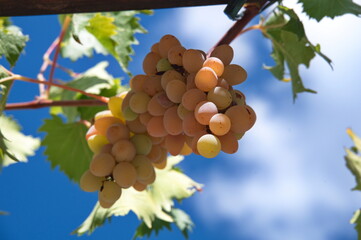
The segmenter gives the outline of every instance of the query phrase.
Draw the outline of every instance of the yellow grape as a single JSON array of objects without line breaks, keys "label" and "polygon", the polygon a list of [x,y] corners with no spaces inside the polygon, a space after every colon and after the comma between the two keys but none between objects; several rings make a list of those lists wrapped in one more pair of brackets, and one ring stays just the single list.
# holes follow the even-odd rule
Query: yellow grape
[{"label": "yellow grape", "polygon": [[224,71],[221,77],[224,78],[231,86],[237,85],[245,81],[247,77],[247,73],[245,70],[245,69],[238,65],[234,64],[230,64],[224,68]]},{"label": "yellow grape", "polygon": [[159,48],[159,42],[155,43],[151,46],[151,52],[152,52],[156,53],[160,55]]},{"label": "yellow grape", "polygon": [[206,59],[204,63],[203,62],[203,67],[210,67],[215,72],[217,76],[221,76],[224,70],[224,66],[222,61],[218,58],[214,57],[209,57],[211,58]]},{"label": "yellow grape", "polygon": [[136,133],[145,133],[147,130],[146,126],[141,123],[139,117],[134,120],[132,121],[127,121],[126,124],[131,132]]},{"label": "yellow grape", "polygon": [[156,53],[152,52],[149,52],[145,57],[143,61],[143,71],[148,75],[152,75],[157,73],[157,71],[156,66],[158,62],[161,58],[161,56]]},{"label": "yellow grape", "polygon": [[143,91],[143,86],[145,82],[148,77],[147,75],[139,74],[140,75],[136,75],[131,78],[129,84],[131,88],[134,92],[139,92]]},{"label": "yellow grape", "polygon": [[182,101],[182,97],[183,95],[186,91],[186,85],[183,81],[177,80],[173,80],[169,82],[166,87],[166,94],[169,99],[173,102],[175,103],[179,103]]},{"label": "yellow grape", "polygon": [[153,116],[162,116],[166,110],[166,108],[159,103],[158,99],[158,95],[163,93],[159,93],[155,95],[154,95],[149,102],[147,108],[148,112]]},{"label": "yellow grape", "polygon": [[168,134],[164,127],[163,120],[163,116],[156,116],[152,118],[151,118],[148,123],[147,126],[147,131],[150,136],[155,137],[163,137],[167,135]]},{"label": "yellow grape", "polygon": [[185,108],[190,111],[194,111],[195,108],[198,103],[207,99],[207,95],[202,91],[197,88],[192,88],[194,89],[189,89],[189,90],[185,92],[182,98],[182,104],[184,107]]},{"label": "yellow grape", "polygon": [[159,92],[163,91],[161,84],[161,76],[157,75],[150,75],[152,76],[148,76],[148,77],[145,81],[143,87],[143,91],[147,94],[152,97],[153,96]]},{"label": "yellow grape", "polygon": [[228,107],[229,107],[232,102],[232,96],[230,92],[226,89],[218,86],[216,86],[208,92],[207,96],[207,100],[212,102],[216,105],[218,109],[222,110],[227,108]]},{"label": "yellow grape", "polygon": [[173,69],[166,71],[161,77],[161,85],[164,90],[165,90],[168,83],[173,80],[177,80],[184,81],[184,77],[177,71]]},{"label": "yellow grape", "polygon": [[157,70],[157,72],[164,72],[168,70],[173,69],[172,65],[170,63],[167,58],[163,58],[159,60],[156,66]]},{"label": "yellow grape", "polygon": [[197,144],[197,149],[200,155],[207,158],[213,158],[217,156],[221,150],[221,145],[220,141],[217,137],[212,134],[205,134],[198,139]]},{"label": "yellow grape", "polygon": [[113,117],[105,117],[95,120],[95,121],[94,125],[96,129],[99,133],[100,134],[106,136],[107,129],[112,125],[115,124],[122,124],[123,122],[119,118]]},{"label": "yellow grape", "polygon": [[151,150],[147,155],[147,156],[151,162],[156,162],[160,159],[161,153],[162,151],[160,146],[158,145],[152,145],[152,149]]},{"label": "yellow grape", "polygon": [[142,134],[137,134],[133,136],[132,136],[130,140],[134,145],[136,150],[136,153],[139,155],[148,155],[152,148],[152,142],[150,138],[146,135]]},{"label": "yellow grape", "polygon": [[219,136],[219,139],[221,143],[221,150],[226,153],[231,154],[236,153],[238,149],[238,141],[234,134],[230,132],[222,136]]},{"label": "yellow grape", "polygon": [[173,135],[167,135],[165,138],[165,146],[169,153],[174,156],[179,155],[184,145],[185,141],[185,136],[182,134],[180,134],[175,136]]},{"label": "yellow grape", "polygon": [[112,96],[114,97],[110,97],[108,103],[108,107],[114,117],[116,117],[122,120],[122,122],[126,122],[125,121],[121,108],[123,100],[124,99],[119,96]]},{"label": "yellow grape", "polygon": [[206,126],[199,123],[196,119],[193,112],[191,112],[184,117],[182,125],[184,133],[188,136],[194,136],[200,132],[202,132],[206,130]]},{"label": "yellow grape", "polygon": [[81,177],[80,180],[79,184],[81,189],[86,192],[94,192],[100,190],[102,183],[104,179],[103,177],[99,177],[95,176],[88,170],[84,172]]},{"label": "yellow grape", "polygon": [[96,114],[94,117],[94,119],[95,121],[102,118],[109,117],[113,117],[113,115],[111,111],[109,110],[104,110],[102,111],[101,111],[97,113]]},{"label": "yellow grape", "polygon": [[194,153],[198,155],[200,155],[200,153],[199,153],[197,148],[198,140],[203,136],[207,134],[207,132],[205,131],[201,132],[198,132],[192,139],[191,145],[190,146],[193,152]]},{"label": "yellow grape", "polygon": [[185,142],[179,154],[182,155],[187,156],[185,155],[190,155],[192,152],[192,150],[190,146]]},{"label": "yellow grape", "polygon": [[212,133],[218,136],[220,136],[224,135],[228,133],[231,127],[231,122],[228,116],[224,114],[220,113],[213,115],[209,122],[209,127]]},{"label": "yellow grape", "polygon": [[175,135],[177,135],[183,132],[182,120],[178,115],[177,110],[177,106],[173,106],[173,107],[167,109],[164,115],[163,120],[164,127],[168,134]]},{"label": "yellow grape", "polygon": [[132,161],[136,154],[136,150],[135,145],[129,140],[123,139],[114,143],[114,144],[111,151],[117,162],[121,162],[125,161],[128,162]]},{"label": "yellow grape", "polygon": [[168,34],[166,35],[165,35],[160,39],[159,44],[158,46],[161,57],[166,58],[168,55],[169,49],[175,46],[177,46],[181,45],[181,44],[178,39],[175,36]]},{"label": "yellow grape", "polygon": [[204,125],[208,125],[210,120],[212,116],[218,113],[218,111],[217,107],[213,102],[207,101],[203,101],[199,103],[198,103],[194,111],[194,115],[196,119],[200,124]]},{"label": "yellow grape", "polygon": [[137,92],[130,98],[129,105],[132,111],[139,114],[147,111],[147,107],[149,100],[150,102],[150,97],[144,92]]},{"label": "yellow grape", "polygon": [[98,134],[97,130],[95,128],[93,124],[91,127],[90,125],[90,127],[87,131],[86,135],[86,139],[87,141],[89,137],[93,135]]},{"label": "yellow grape", "polygon": [[114,203],[120,198],[122,191],[121,187],[119,185],[112,181],[105,181],[101,190],[99,193],[99,199],[101,199],[109,203]]},{"label": "yellow grape", "polygon": [[113,144],[117,141],[121,139],[129,139],[129,137],[130,133],[128,128],[123,124],[119,123],[111,125],[107,130],[106,135],[106,136],[109,142]]},{"label": "yellow grape", "polygon": [[153,166],[151,162],[146,156],[142,155],[137,155],[131,163],[135,167],[137,174],[137,180],[144,180],[150,177],[152,173],[153,169]]},{"label": "yellow grape", "polygon": [[89,167],[90,172],[94,175],[100,177],[102,177],[110,175],[116,163],[114,158],[111,154],[107,153],[99,153],[95,155],[94,155]]},{"label": "yellow grape", "polygon": [[217,84],[218,83],[218,79],[216,73],[211,68],[207,67],[202,67],[197,73],[195,77],[195,84],[197,88],[205,92],[207,92],[214,88]]},{"label": "yellow grape", "polygon": [[140,114],[139,117],[140,122],[145,126],[147,126],[147,125],[149,121],[153,116],[148,112],[147,112]]},{"label": "yellow grape", "polygon": [[90,136],[87,140],[88,145],[92,152],[94,153],[98,153],[104,145],[108,144],[109,142],[105,136],[97,134]]},{"label": "yellow grape", "polygon": [[164,159],[163,157],[163,160],[156,163],[152,163],[155,168],[160,169],[164,169],[167,165],[167,157],[166,155]]},{"label": "yellow grape", "polygon": [[195,88],[197,88],[195,84],[195,79],[196,73],[190,73],[187,77],[186,81],[187,89],[188,90]]},{"label": "yellow grape", "polygon": [[184,120],[184,118],[187,114],[191,112],[192,111],[187,110],[183,105],[184,104],[179,104],[179,106],[177,108],[177,113],[181,120]]},{"label": "yellow grape", "polygon": [[229,117],[229,118],[231,122],[231,131],[235,133],[243,133],[249,129],[250,125],[250,119],[249,114],[245,105],[236,105],[231,107],[224,113]]},{"label": "yellow grape", "polygon": [[217,46],[213,51],[212,50],[211,57],[216,57],[220,59],[223,62],[224,66],[229,65],[231,62],[233,58],[233,54],[234,55],[232,47],[231,47],[228,45],[219,45],[221,46]]},{"label": "yellow grape", "polygon": [[183,47],[184,46],[178,45],[171,47],[168,52],[168,56],[167,56],[170,63],[173,64],[180,66],[182,66],[183,62],[182,64],[183,53],[187,50]]},{"label": "yellow grape", "polygon": [[136,181],[134,185],[133,186],[133,187],[135,190],[140,192],[145,190],[147,187],[147,185],[143,184],[138,181]]},{"label": "yellow grape", "polygon": [[137,177],[137,173],[136,170],[132,164],[128,162],[121,162],[117,164],[113,170],[113,177],[115,181],[120,187],[124,188],[128,188],[132,186],[136,181]]},{"label": "yellow grape", "polygon": [[205,60],[205,58],[201,51],[193,49],[187,49],[183,54],[182,62],[185,70],[190,73],[194,73],[201,69],[203,64]]},{"label": "yellow grape", "polygon": [[125,108],[123,112],[122,111],[125,120],[127,121],[131,121],[135,120],[138,116],[138,114],[132,111],[132,110],[129,106]]}]

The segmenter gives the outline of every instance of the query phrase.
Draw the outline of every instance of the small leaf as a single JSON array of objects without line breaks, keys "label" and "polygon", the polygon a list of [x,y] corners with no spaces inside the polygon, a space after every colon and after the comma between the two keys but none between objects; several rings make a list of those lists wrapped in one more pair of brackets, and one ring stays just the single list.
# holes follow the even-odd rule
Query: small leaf
[{"label": "small leaf", "polygon": [[355,230],[357,231],[358,235],[358,239],[361,239],[361,216],[360,212],[361,214],[361,209],[358,209],[354,214],[351,220],[350,221],[351,224],[355,224]]},{"label": "small leaf", "polygon": [[302,3],[304,12],[310,17],[315,19],[319,21],[325,17],[335,18],[334,17],[343,15],[348,13],[353,14],[357,16],[361,16],[361,6],[355,3],[351,0],[316,0],[318,1],[312,0],[300,0],[297,2]]},{"label": "small leaf", "polygon": [[174,207],[171,211],[171,215],[173,218],[175,223],[178,228],[182,233],[185,238],[188,239],[189,235],[188,233],[191,232],[194,226],[194,224],[189,215],[184,212],[183,210],[175,208]]},{"label": "small leaf", "polygon": [[135,240],[139,238],[147,237],[149,239],[153,232],[156,237],[158,235],[160,231],[165,229],[171,230],[171,223],[169,222],[164,221],[157,218],[155,218],[152,223],[152,227],[150,228],[142,221],[140,225],[138,226],[132,239]]},{"label": "small leaf", "polygon": [[[11,88],[13,81],[7,81],[0,84],[0,116],[5,108],[7,99],[7,98]],[[0,64],[0,80],[9,76],[3,69],[3,68]]]},{"label": "small leaf", "polygon": [[356,136],[356,135],[351,129],[347,129],[347,132],[353,140],[356,147],[354,151],[353,148],[348,149],[348,148],[345,149],[346,153],[345,159],[346,161],[346,165],[351,172],[355,177],[355,178],[357,185],[352,189],[361,191],[361,156],[357,154],[357,152],[360,147],[360,138]]},{"label": "small leaf", "polygon": [[51,119],[46,119],[44,124],[40,127],[39,131],[47,133],[41,144],[45,149],[44,153],[47,155],[48,159],[51,163],[51,167],[54,168],[57,166],[73,181],[78,182],[81,176],[88,168],[92,157],[92,153],[89,148],[86,141],[85,136],[87,129],[85,125],[80,123],[64,123],[60,117],[53,115]]}]

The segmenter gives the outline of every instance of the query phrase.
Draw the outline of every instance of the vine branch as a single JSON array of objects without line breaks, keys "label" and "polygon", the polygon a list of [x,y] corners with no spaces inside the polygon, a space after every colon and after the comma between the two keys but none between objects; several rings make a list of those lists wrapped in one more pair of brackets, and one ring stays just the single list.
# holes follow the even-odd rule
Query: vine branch
[{"label": "vine branch", "polygon": [[9,110],[30,109],[36,109],[45,107],[58,106],[73,106],[71,107],[80,106],[104,106],[107,104],[102,101],[97,100],[93,99],[68,100],[58,101],[51,100],[45,99],[38,99],[40,100],[35,100],[27,102],[15,103],[10,103],[6,104],[5,109],[5,110]]}]

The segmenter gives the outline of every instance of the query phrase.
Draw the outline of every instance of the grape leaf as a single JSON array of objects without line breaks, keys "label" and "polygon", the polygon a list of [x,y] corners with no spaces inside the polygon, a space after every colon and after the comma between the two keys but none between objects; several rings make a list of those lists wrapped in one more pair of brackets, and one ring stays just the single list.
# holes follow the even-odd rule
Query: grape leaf
[{"label": "grape leaf", "polygon": [[331,64],[331,60],[320,51],[320,45],[313,45],[308,39],[305,33],[303,25],[296,13],[292,10],[283,6],[279,6],[277,11],[265,22],[263,24],[261,29],[265,37],[271,40],[273,47],[273,51],[271,55],[276,64],[272,67],[266,66],[266,69],[270,70],[275,77],[280,80],[285,80],[286,71],[288,70],[292,84],[293,99],[295,100],[298,93],[307,92],[315,93],[315,91],[304,87],[302,80],[299,73],[299,65],[302,64],[309,68],[310,62],[316,54],[320,55],[325,61]]},{"label": "grape leaf", "polygon": [[351,0],[316,0],[318,1],[312,0],[300,0],[297,2],[302,3],[304,12],[310,17],[315,19],[319,21],[325,17],[335,18],[334,17],[343,15],[348,13],[353,14],[357,16],[361,15],[361,6],[355,3]]},{"label": "grape leaf", "polygon": [[4,167],[17,162],[27,162],[27,157],[34,155],[35,151],[39,148],[40,144],[40,140],[31,136],[27,136],[20,132],[21,128],[13,119],[2,114],[0,117],[0,168]]},{"label": "grape leaf", "polygon": [[87,131],[87,127],[81,123],[64,123],[59,116],[52,115],[52,119],[46,119],[43,125],[40,127],[39,131],[47,133],[46,135],[40,144],[46,148],[44,152],[51,164],[52,168],[59,166],[60,170],[64,172],[71,180],[78,182],[81,176],[88,168],[92,157],[92,153],[88,147],[85,135]]},{"label": "grape leaf", "polygon": [[13,66],[14,66],[23,50],[28,40],[28,36],[24,36],[19,28],[15,26],[10,24],[10,22],[8,18],[0,18],[0,59],[3,55],[12,67]]},{"label": "grape leaf", "polygon": [[162,170],[156,170],[157,179],[146,191],[138,192],[132,188],[124,190],[120,199],[109,209],[105,209],[100,207],[99,203],[96,204],[93,210],[86,220],[72,233],[80,235],[87,233],[92,233],[96,227],[103,225],[106,220],[111,218],[111,216],[123,216],[132,211],[141,219],[148,228],[152,228],[153,221],[157,218],[167,222],[173,222],[174,218],[166,212],[170,212],[174,204],[173,200],[174,198],[179,200],[190,197],[201,185],[197,183],[182,173],[173,169],[173,166],[181,161],[184,158],[179,156],[177,157],[169,157],[167,167]]},{"label": "grape leaf", "polygon": [[351,129],[347,129],[347,132],[353,141],[355,145],[355,147],[349,149],[347,148],[345,149],[346,153],[345,157],[346,163],[346,165],[351,172],[355,177],[357,185],[352,189],[361,191],[361,156],[357,154],[361,152],[361,140]]},{"label": "grape leaf", "polygon": [[361,216],[360,212],[361,214],[361,209],[358,209],[354,214],[350,221],[351,224],[355,224],[355,230],[357,231],[358,235],[358,239],[361,239]]},{"label": "grape leaf", "polygon": [[[10,91],[10,89],[12,85],[13,81],[5,81],[7,82],[0,83],[0,116],[5,108],[6,103],[8,95]],[[0,80],[9,76],[10,75],[6,73],[1,65],[0,66]]]},{"label": "grape leaf", "polygon": [[139,24],[139,19],[135,16],[140,13],[149,14],[152,12],[148,10],[143,10],[141,11],[130,11],[114,12],[98,13],[76,14],[73,15],[71,25],[66,35],[62,44],[62,53],[63,57],[67,57],[74,61],[84,56],[90,57],[93,55],[93,51],[105,55],[110,54],[115,57],[124,71],[129,74],[127,67],[130,60],[131,60],[130,55],[135,54],[131,46],[138,43],[134,36],[135,33],[146,33],[145,29]]}]

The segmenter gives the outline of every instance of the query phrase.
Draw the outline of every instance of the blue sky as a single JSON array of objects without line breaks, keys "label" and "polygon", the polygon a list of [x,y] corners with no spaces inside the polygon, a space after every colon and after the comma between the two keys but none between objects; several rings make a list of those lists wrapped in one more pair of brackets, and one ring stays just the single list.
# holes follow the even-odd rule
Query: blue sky
[{"label": "blue sky", "polygon": [[[300,68],[306,87],[316,90],[318,94],[301,94],[293,104],[290,84],[277,81],[261,66],[274,64],[269,55],[271,48],[269,42],[263,38],[260,32],[253,31],[239,37],[231,44],[235,51],[234,63],[240,64],[248,71],[249,79],[238,88],[246,94],[248,104],[254,108],[258,117],[257,123],[240,142],[239,153],[232,155],[220,154],[216,159],[207,159],[197,156],[186,157],[181,166],[189,176],[205,185],[204,190],[179,205],[191,215],[196,225],[189,239],[243,239],[252,240],[307,239],[311,240],[356,239],[356,232],[348,222],[355,210],[360,207],[360,193],[349,191],[356,183],[344,164],[344,148],[352,144],[345,131],[348,126],[361,136],[360,88],[361,30],[359,26],[361,19],[348,15],[334,20],[325,19],[319,24],[302,15],[309,39],[314,43],[320,43],[323,52],[333,60],[334,71],[319,56],[312,61],[310,69]],[[62,173],[58,169],[52,170],[41,150],[25,164],[16,164],[4,169],[0,176],[1,195],[0,200],[0,210],[9,211],[10,215],[0,217],[0,239],[77,239],[69,235],[89,214],[97,198],[96,194],[84,193]],[[157,10],[153,16],[144,16],[141,22],[150,33],[136,36],[141,44],[134,47],[136,52],[129,66],[134,75],[141,73],[141,62],[152,44],[166,34],[176,35],[186,48],[196,48],[206,51],[212,47],[233,23],[222,13],[224,6],[202,7]],[[59,32],[59,26],[56,15],[36,17],[18,17],[12,19],[31,39],[13,72],[35,78],[42,63],[42,55]],[[81,237],[81,239],[130,239],[138,223],[134,213],[129,216],[113,218],[111,223],[97,229],[93,235]],[[48,113],[48,109],[6,112],[16,117],[27,135],[42,136],[37,130]],[[114,60],[99,55],[89,59],[83,59],[75,63],[65,60],[60,62],[79,72],[83,71],[107,58],[111,63],[108,69],[114,76],[122,76],[128,80]],[[38,86],[27,83],[15,83],[9,102],[31,101],[38,92]],[[172,233],[164,230],[157,239],[182,239],[181,234],[175,229]],[[293,1],[288,1],[289,6],[294,6],[300,11]]]}]

